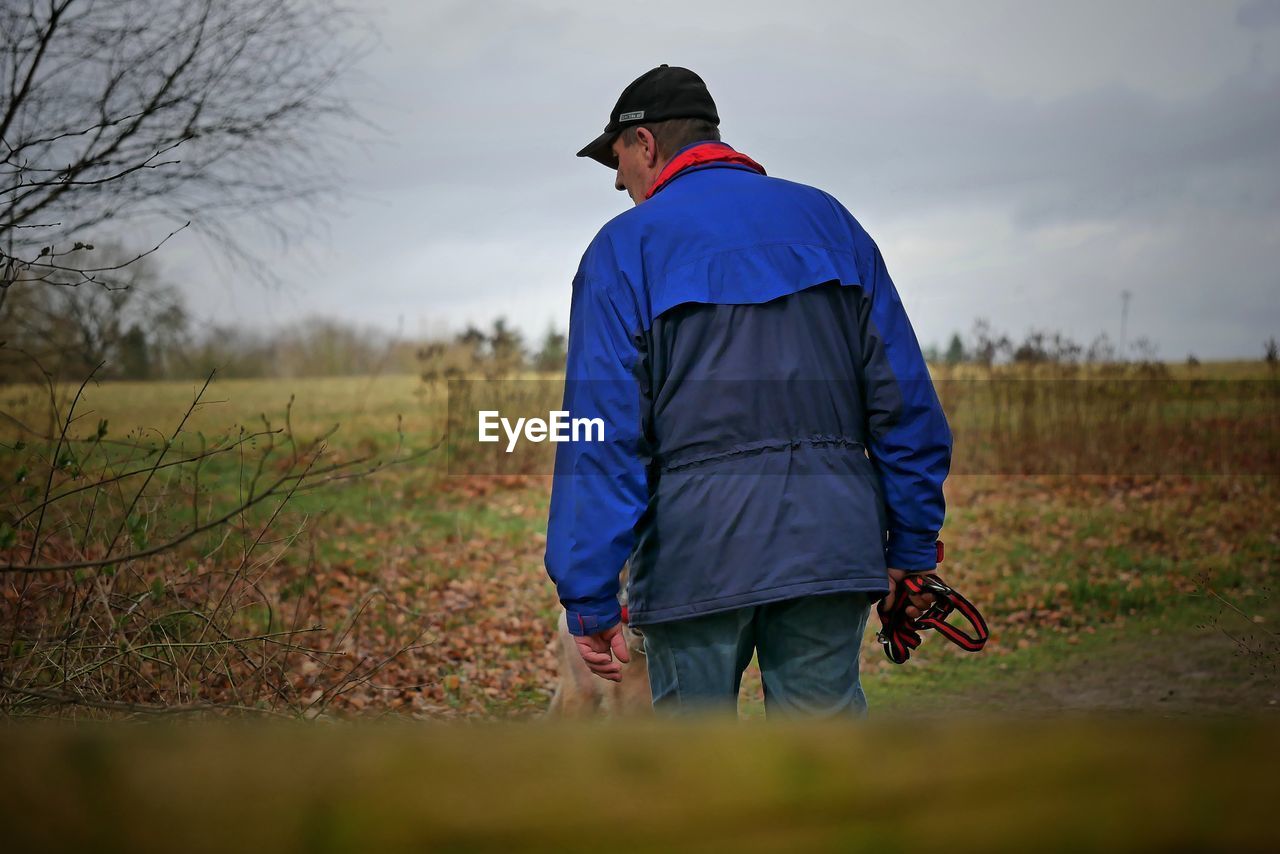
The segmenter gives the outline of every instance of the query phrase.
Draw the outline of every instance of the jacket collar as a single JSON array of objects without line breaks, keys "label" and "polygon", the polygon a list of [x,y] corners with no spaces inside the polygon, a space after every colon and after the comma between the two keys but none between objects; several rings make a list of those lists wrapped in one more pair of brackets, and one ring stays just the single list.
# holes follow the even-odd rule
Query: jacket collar
[{"label": "jacket collar", "polygon": [[645,195],[646,200],[652,197],[680,174],[695,167],[716,163],[723,163],[744,166],[761,174],[766,174],[763,167],[747,155],[738,152],[725,143],[714,141],[704,141],[693,143],[679,150],[661,171]]}]

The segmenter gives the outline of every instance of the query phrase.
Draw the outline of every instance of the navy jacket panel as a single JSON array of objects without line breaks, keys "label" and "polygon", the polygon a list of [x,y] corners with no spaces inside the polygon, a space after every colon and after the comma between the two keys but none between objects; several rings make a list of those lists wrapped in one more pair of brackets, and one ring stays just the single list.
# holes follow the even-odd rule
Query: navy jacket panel
[{"label": "navy jacket panel", "polygon": [[709,165],[682,173],[650,200],[610,221],[591,244],[575,278],[565,402],[572,415],[605,418],[606,441],[558,446],[546,564],[578,634],[617,622],[617,573],[630,557],[630,619],[639,624],[814,593],[887,589],[885,564],[907,569],[929,569],[943,511],[941,486],[949,465],[950,437],[909,322],[875,244],[844,207],[819,190],[732,166]]},{"label": "navy jacket panel", "polygon": [[653,375],[650,425],[654,488],[631,561],[629,605],[633,623],[654,622],[816,593],[887,590],[884,545],[885,515],[878,477],[867,455],[867,429],[863,401],[859,318],[866,302],[861,288],[832,282],[756,305],[684,304],[656,318],[647,340]]}]

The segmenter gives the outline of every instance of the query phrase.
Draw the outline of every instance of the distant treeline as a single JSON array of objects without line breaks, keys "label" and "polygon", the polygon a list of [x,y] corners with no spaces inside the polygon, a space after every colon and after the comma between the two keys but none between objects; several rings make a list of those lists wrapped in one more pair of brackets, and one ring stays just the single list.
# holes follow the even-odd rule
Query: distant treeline
[{"label": "distant treeline", "polygon": [[191,317],[179,292],[159,281],[145,260],[129,265],[122,279],[102,286],[54,287],[21,281],[0,296],[0,379],[12,381],[35,379],[47,374],[58,380],[81,380],[98,365],[98,379],[181,379],[205,376],[215,368],[219,376],[231,378],[329,376],[419,372],[428,378],[528,370],[556,371],[564,368],[566,340],[563,333],[550,328],[538,342],[528,342],[501,317],[486,328],[468,327],[460,333],[412,339],[334,318],[310,317],[270,331],[198,323]]},{"label": "distant treeline", "polygon": [[[160,282],[145,259],[127,266],[124,278],[107,286],[51,287],[19,282],[0,295],[0,379],[25,380],[47,374],[58,380],[80,380],[96,367],[100,379],[181,379],[205,376],[215,368],[220,376],[245,378],[362,375],[377,373],[419,373],[427,380],[476,375],[503,376],[522,371],[561,371],[565,363],[566,335],[552,327],[532,343],[500,317],[485,328],[470,326],[460,332],[411,339],[334,318],[312,317],[272,330],[251,330],[228,325],[205,325],[194,322],[177,290]],[[993,329],[989,321],[978,319],[967,337],[954,332],[945,348],[934,344],[923,349],[931,364],[1026,365],[1157,363],[1157,346],[1146,337],[1118,346],[1104,332],[1084,345],[1057,331],[1031,329],[1020,340]],[[1275,338],[1264,343],[1261,356],[1274,366],[1279,359]]]},{"label": "distant treeline", "polygon": [[[24,340],[25,336],[4,335],[4,349],[11,354],[2,361],[5,379],[27,379],[23,364],[38,362],[41,369],[62,380],[80,379],[101,362],[96,377],[103,379],[181,379],[205,376],[213,369],[223,378],[338,376],[420,372],[428,379],[472,374],[476,372],[508,374],[520,370],[558,371],[565,367],[565,336],[549,330],[536,348],[527,347],[520,334],[499,318],[486,331],[469,326],[464,332],[442,338],[409,340],[373,327],[363,327],[333,318],[311,317],[272,331],[247,330],[228,325],[212,325],[195,329],[179,327],[171,323],[147,325],[132,323],[104,336],[100,328],[75,328],[75,324],[59,324],[47,334]],[[36,359],[14,359],[18,349],[32,355]]]},{"label": "distant treeline", "polygon": [[[994,329],[986,319],[977,319],[970,336],[967,340],[956,331],[945,349],[933,344],[924,348],[925,360],[935,364],[977,364],[988,366],[999,364],[1035,365],[1040,364],[1105,364],[1134,361],[1148,363],[1156,362],[1159,357],[1158,346],[1146,337],[1138,338],[1128,346],[1118,345],[1104,332],[1099,334],[1088,344],[1082,344],[1059,331],[1031,329],[1020,341]],[[1188,355],[1188,362],[1198,362],[1194,355]]]}]

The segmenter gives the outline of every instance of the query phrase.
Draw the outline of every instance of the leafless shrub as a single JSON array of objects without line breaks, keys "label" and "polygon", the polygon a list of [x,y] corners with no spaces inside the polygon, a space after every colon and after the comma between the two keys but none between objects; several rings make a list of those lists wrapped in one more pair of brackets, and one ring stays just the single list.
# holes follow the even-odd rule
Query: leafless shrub
[{"label": "leafless shrub", "polygon": [[7,413],[6,420],[23,437],[0,452],[0,711],[10,715],[153,714],[204,712],[299,716],[320,714],[335,698],[365,682],[422,636],[383,659],[351,662],[344,644],[368,604],[367,596],[338,627],[316,623],[318,569],[313,559],[298,565],[296,545],[309,521],[285,510],[299,493],[372,474],[383,466],[415,458],[398,449],[388,459],[344,458],[329,449],[326,435],[304,442],[294,435],[287,412],[283,423],[211,438],[186,430],[191,415],[203,404],[207,382],[174,429],[158,439],[141,431],[114,439],[105,420],[86,430],[77,411],[84,385],[62,410],[53,383],[46,389],[58,419],[48,435]]}]

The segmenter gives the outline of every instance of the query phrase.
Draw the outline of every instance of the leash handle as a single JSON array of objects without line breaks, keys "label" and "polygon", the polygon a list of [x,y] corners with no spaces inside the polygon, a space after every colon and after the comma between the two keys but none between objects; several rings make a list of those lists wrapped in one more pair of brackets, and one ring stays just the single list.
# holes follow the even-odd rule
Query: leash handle
[{"label": "leash handle", "polygon": [[907,589],[901,592],[888,614],[880,613],[882,628],[877,637],[882,644],[887,657],[895,664],[905,663],[910,658],[910,651],[918,647],[922,640],[913,621],[906,617],[905,610],[909,601],[909,593],[920,593],[919,579],[909,576],[902,582]]},{"label": "leash handle", "polygon": [[[966,651],[976,652],[982,650],[989,637],[989,629],[980,611],[966,598],[934,576],[907,576],[902,583],[905,588],[887,615],[881,614],[882,630],[876,635],[884,648],[887,657],[896,664],[906,663],[910,656],[910,652],[921,644],[920,632],[931,628]],[[905,613],[909,597],[924,592],[934,594],[934,603],[919,618],[909,619]],[[959,613],[973,626],[973,634],[969,634],[946,622],[947,617],[954,611]]]}]

